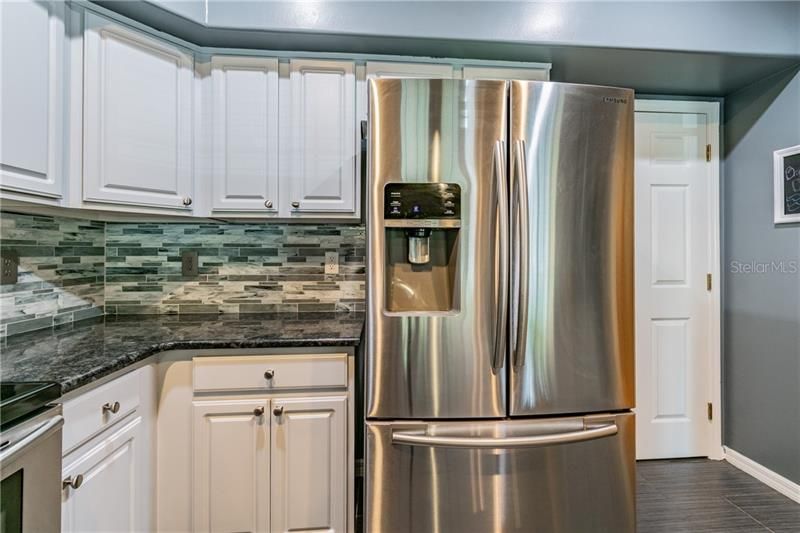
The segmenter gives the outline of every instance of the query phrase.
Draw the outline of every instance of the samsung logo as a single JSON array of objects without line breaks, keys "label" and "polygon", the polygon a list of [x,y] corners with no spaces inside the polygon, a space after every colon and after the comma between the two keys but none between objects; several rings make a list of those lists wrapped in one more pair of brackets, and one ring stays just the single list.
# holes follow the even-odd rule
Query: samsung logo
[{"label": "samsung logo", "polygon": [[605,96],[604,98],[603,96],[603,101],[607,103],[623,104],[627,104],[628,103],[628,99],[627,98],[615,97]]}]

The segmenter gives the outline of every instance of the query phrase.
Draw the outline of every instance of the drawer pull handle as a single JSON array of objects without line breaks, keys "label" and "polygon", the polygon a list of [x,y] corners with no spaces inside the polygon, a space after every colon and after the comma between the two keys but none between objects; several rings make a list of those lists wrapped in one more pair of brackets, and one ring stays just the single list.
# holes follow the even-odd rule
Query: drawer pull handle
[{"label": "drawer pull handle", "polygon": [[278,406],[274,408],[273,411],[274,416],[278,417],[282,416],[282,415],[284,411],[284,407],[282,406]]},{"label": "drawer pull handle", "polygon": [[264,374],[264,378],[267,380],[270,380],[274,378],[275,372],[273,369],[267,369]]},{"label": "drawer pull handle", "polygon": [[83,481],[83,474],[79,474],[74,477],[69,476],[62,481],[62,490],[69,488],[76,490],[82,485]]},{"label": "drawer pull handle", "polygon": [[103,414],[109,413],[114,414],[118,413],[120,409],[120,402],[116,401],[112,403],[109,402],[102,405],[102,410]]},{"label": "drawer pull handle", "polygon": [[263,407],[258,407],[253,410],[253,412],[254,416],[259,417],[263,415],[265,411],[265,408]]},{"label": "drawer pull handle", "polygon": [[292,202],[291,201],[291,205],[294,209],[298,209],[300,206],[300,202],[296,201]]}]

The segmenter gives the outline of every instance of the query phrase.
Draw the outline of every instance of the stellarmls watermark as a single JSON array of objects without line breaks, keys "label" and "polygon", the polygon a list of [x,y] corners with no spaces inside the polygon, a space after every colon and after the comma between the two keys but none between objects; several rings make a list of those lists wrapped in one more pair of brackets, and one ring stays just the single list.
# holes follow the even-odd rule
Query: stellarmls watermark
[{"label": "stellarmls watermark", "polygon": [[778,274],[795,275],[800,273],[800,260],[795,259],[793,260],[757,261],[753,260],[744,262],[745,261],[732,260],[729,264],[729,272],[733,274]]}]

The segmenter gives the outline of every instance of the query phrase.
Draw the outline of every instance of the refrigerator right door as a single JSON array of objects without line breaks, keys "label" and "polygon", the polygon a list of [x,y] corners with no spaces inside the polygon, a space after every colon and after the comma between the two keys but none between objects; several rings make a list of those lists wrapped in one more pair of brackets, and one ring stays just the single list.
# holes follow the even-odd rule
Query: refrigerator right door
[{"label": "refrigerator right door", "polygon": [[600,412],[629,409],[634,406],[633,144],[634,95],[632,90],[560,83],[515,81],[511,83],[510,154],[511,256],[510,329],[510,416]]}]

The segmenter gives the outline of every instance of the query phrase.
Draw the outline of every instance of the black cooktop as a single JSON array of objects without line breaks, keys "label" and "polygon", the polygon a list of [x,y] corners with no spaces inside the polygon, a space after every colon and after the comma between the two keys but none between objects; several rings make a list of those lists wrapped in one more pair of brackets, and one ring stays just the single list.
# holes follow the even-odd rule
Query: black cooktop
[{"label": "black cooktop", "polygon": [[49,404],[61,397],[61,388],[58,383],[44,382],[1,382],[0,387],[0,429],[5,429],[41,412]]}]

